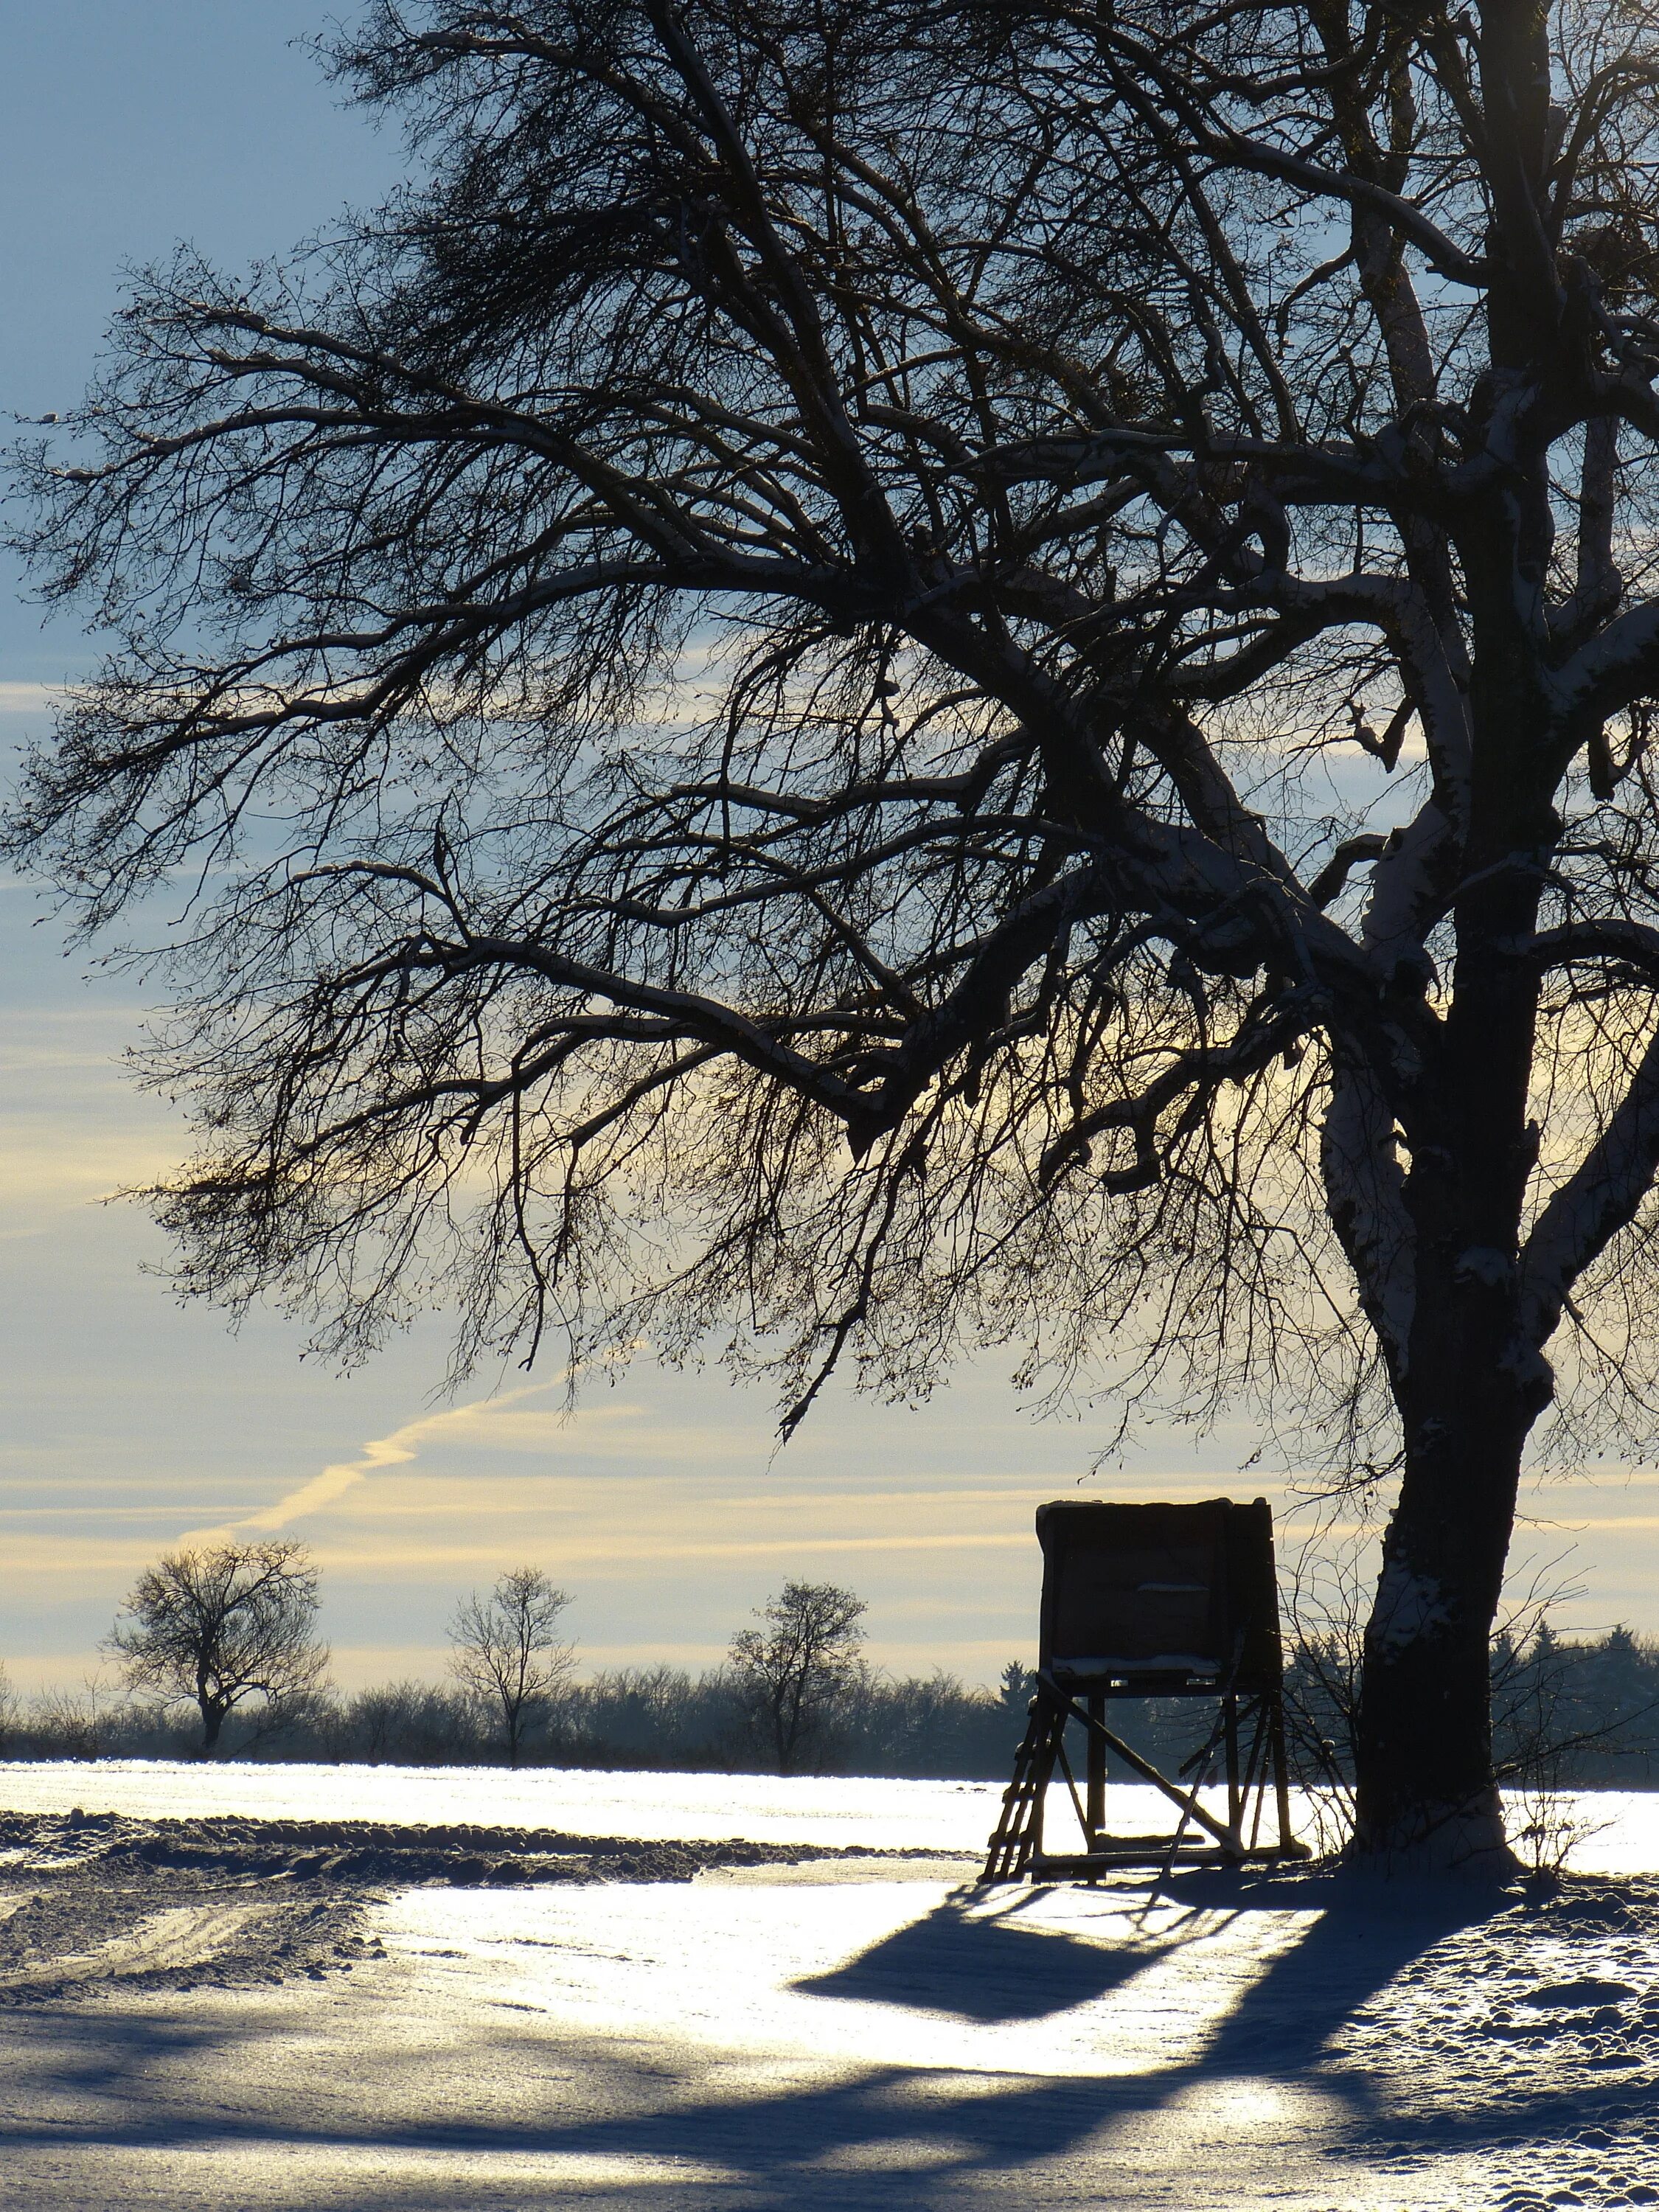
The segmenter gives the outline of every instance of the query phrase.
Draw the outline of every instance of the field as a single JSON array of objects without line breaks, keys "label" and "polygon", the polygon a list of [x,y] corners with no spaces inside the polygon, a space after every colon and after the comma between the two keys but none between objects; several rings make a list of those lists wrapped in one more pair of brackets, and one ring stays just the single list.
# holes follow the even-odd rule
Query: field
[{"label": "field", "polygon": [[1659,2202],[1659,1799],[1608,1796],[1577,1801],[1581,1873],[1499,1898],[1303,1873],[1042,1891],[970,1887],[996,1793],[981,1784],[115,1763],[0,1767],[0,2205],[377,2209],[619,2207],[642,2212],[960,2207],[1534,2208]]}]

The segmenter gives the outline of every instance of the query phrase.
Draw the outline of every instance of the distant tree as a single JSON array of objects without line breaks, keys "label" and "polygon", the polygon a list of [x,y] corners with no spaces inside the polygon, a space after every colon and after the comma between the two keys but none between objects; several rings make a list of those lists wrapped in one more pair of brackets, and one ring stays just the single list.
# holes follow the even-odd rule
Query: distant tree
[{"label": "distant tree", "polygon": [[791,1582],[759,1612],[765,1628],[740,1630],[732,1639],[731,1661],[752,1712],[769,1736],[780,1775],[794,1773],[807,1747],[821,1732],[830,1709],[855,1678],[863,1631],[857,1624],[867,1609],[865,1601],[833,1584]]},{"label": "distant tree", "polygon": [[1035,1677],[1023,1662],[1018,1660],[1010,1660],[1003,1668],[998,1696],[1000,1703],[1011,1712],[1024,1717],[1035,1690]]},{"label": "distant tree", "polygon": [[321,1686],[330,1653],[312,1632],[319,1602],[317,1571],[302,1545],[288,1541],[227,1544],[167,1555],[140,1576],[107,1642],[120,1660],[129,1688],[157,1690],[168,1698],[191,1698],[202,1715],[204,1756],[216,1753],[227,1717],[252,1697],[263,1699],[269,1713],[289,1708]]},{"label": "distant tree", "polygon": [[571,1601],[568,1593],[554,1587],[543,1570],[526,1565],[501,1574],[488,1598],[475,1590],[459,1606],[447,1631],[453,1648],[451,1668],[459,1682],[498,1711],[509,1765],[518,1765],[526,1735],[571,1674],[574,1654],[556,1632],[558,1618]]},{"label": "distant tree", "polygon": [[47,1687],[31,1704],[26,1740],[33,1756],[50,1759],[89,1761],[110,1755],[118,1740],[120,1717],[96,1677],[87,1677],[79,1690],[61,1686]]},{"label": "distant tree", "polygon": [[685,1670],[660,1665],[646,1668],[625,1668],[591,1677],[564,1703],[562,1711],[570,1732],[568,1748],[575,1764],[721,1770],[728,1765],[734,1726],[741,1718],[741,1692],[727,1667],[706,1671],[695,1680]]},{"label": "distant tree", "polygon": [[342,1756],[374,1764],[445,1765],[477,1763],[488,1752],[476,1700],[459,1691],[418,1681],[400,1680],[365,1689],[354,1695],[336,1722]]}]

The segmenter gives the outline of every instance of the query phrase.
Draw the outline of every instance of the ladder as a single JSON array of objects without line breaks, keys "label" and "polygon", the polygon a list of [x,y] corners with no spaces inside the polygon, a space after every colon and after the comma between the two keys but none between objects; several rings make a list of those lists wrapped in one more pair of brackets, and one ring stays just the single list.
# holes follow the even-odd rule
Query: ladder
[{"label": "ladder", "polygon": [[1061,1755],[1066,1711],[1041,1693],[1030,1702],[1026,1729],[1016,1752],[1012,1777],[1003,1795],[998,1824],[989,1840],[988,1858],[980,1881],[988,1882],[1021,1880],[1042,1850],[1043,1801],[1057,1759]]}]

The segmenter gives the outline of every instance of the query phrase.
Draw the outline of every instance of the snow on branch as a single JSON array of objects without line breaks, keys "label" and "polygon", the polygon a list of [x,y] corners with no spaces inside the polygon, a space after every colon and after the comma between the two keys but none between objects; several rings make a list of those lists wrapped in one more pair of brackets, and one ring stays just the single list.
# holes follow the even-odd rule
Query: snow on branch
[{"label": "snow on branch", "polygon": [[1522,1249],[1520,1262],[1521,1311],[1528,1343],[1540,1350],[1558,1325],[1574,1285],[1621,1230],[1628,1226],[1653,1187],[1659,1167],[1659,1042],[1657,1036],[1644,1053],[1619,1106],[1575,1170],[1547,1202]]}]

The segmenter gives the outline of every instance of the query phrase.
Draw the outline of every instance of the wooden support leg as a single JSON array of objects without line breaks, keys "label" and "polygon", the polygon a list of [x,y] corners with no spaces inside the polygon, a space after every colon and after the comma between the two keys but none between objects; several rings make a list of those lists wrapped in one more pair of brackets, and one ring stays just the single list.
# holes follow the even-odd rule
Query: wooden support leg
[{"label": "wooden support leg", "polygon": [[1224,1744],[1228,1812],[1226,1826],[1235,1840],[1242,1844],[1243,1805],[1241,1789],[1238,1709],[1237,1694],[1230,1692],[1224,1700]]},{"label": "wooden support leg", "polygon": [[1270,1733],[1270,1755],[1273,1767],[1281,1849],[1288,1850],[1292,1843],[1289,1794],[1288,1769],[1282,1699],[1276,1695],[1271,1699],[1269,1724]]},{"label": "wooden support leg", "polygon": [[[1089,1729],[1086,1750],[1086,1790],[1085,1800],[1087,1849],[1097,1850],[1105,1828],[1106,1747],[1097,1729]],[[1096,1693],[1088,1698],[1088,1709],[1091,1719],[1097,1724],[1104,1722],[1104,1696]]]},{"label": "wooden support leg", "polygon": [[[1047,1792],[1054,1764],[1054,1733],[1044,1739],[1044,1746],[1033,1767],[1033,1793],[1028,1831],[1029,1844],[1024,1864],[1028,1868],[1032,1859],[1044,1856],[1044,1825]],[[1063,1718],[1058,1719],[1044,1706],[1038,1709],[1052,1731],[1063,1728]]]},{"label": "wooden support leg", "polygon": [[1245,1761],[1242,1799],[1243,1807],[1249,1814],[1249,1847],[1253,1852],[1259,1844],[1269,1774],[1269,1720],[1271,1699],[1258,1698],[1247,1704],[1244,1715],[1249,1734],[1249,1748]]}]

